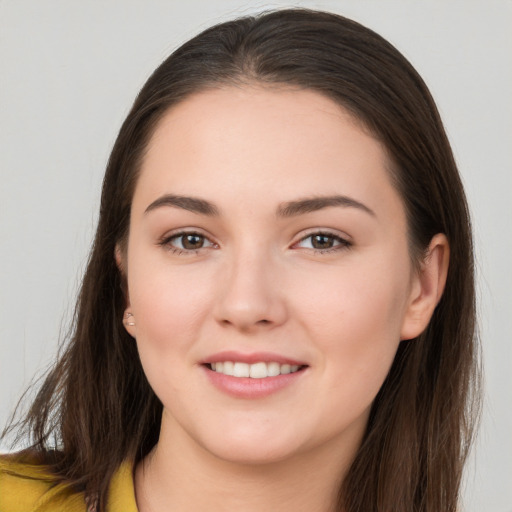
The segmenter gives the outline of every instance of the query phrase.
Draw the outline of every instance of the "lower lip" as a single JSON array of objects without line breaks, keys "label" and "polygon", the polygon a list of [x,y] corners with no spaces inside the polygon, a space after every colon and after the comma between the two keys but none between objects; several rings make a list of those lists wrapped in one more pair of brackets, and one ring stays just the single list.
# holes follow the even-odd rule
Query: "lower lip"
[{"label": "lower lip", "polygon": [[212,370],[203,365],[203,369],[212,384],[219,390],[236,398],[253,399],[263,398],[271,395],[297,382],[303,375],[306,368],[301,369],[296,372],[270,377],[258,379],[245,377],[237,377],[229,376]]}]

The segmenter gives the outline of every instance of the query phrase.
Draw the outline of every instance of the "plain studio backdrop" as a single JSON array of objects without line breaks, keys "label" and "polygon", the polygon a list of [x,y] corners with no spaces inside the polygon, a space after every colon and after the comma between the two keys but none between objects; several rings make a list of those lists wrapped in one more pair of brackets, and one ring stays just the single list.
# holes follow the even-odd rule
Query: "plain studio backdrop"
[{"label": "plain studio backdrop", "polygon": [[467,474],[464,493],[466,512],[512,512],[512,271],[512,139],[512,2],[508,0],[361,0],[270,2],[190,0],[186,2],[165,0],[0,0],[0,271],[0,422],[3,426],[24,388],[53,360],[59,341],[65,334],[97,218],[101,182],[108,155],[122,121],[138,91],[152,70],[177,46],[211,24],[266,9],[297,6],[327,10],[346,15],[374,29],[398,47],[426,80],[440,108],[465,185],[473,215],[478,263],[479,307],[485,369],[486,393],[482,428]]}]

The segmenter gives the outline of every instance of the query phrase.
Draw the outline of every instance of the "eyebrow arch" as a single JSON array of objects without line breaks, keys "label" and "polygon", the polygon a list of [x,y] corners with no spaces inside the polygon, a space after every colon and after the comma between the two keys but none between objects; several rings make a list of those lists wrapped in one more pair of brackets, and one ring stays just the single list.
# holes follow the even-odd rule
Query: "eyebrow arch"
[{"label": "eyebrow arch", "polygon": [[[375,217],[375,212],[362,203],[349,197],[341,195],[333,195],[335,196],[314,197],[291,201],[280,204],[277,211],[277,215],[281,217],[290,217],[313,212],[329,207],[336,207],[336,206],[357,208]],[[219,216],[219,209],[212,203],[206,200],[192,197],[171,194],[167,194],[160,197],[154,201],[146,208],[145,213],[164,206],[176,207],[200,214],[210,216]]]},{"label": "eyebrow arch", "polygon": [[145,213],[147,213],[160,207],[167,206],[176,207],[196,213],[209,216],[219,216],[219,211],[216,206],[207,200],[185,196],[171,194],[167,194],[160,197],[154,201],[146,208]]},{"label": "eyebrow arch", "polygon": [[277,210],[278,216],[285,217],[289,217],[317,211],[324,208],[336,206],[357,208],[373,216],[376,216],[374,211],[362,203],[349,197],[341,195],[332,195],[334,196],[314,197],[308,198],[282,203]]}]

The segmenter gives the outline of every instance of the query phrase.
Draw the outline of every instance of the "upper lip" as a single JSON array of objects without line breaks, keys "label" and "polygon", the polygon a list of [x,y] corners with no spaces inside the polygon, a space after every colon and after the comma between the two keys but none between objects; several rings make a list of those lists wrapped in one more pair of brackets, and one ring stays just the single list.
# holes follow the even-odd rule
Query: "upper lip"
[{"label": "upper lip", "polygon": [[306,366],[305,362],[286,356],[269,352],[261,352],[243,353],[235,351],[223,351],[210,355],[202,361],[202,364],[230,361],[235,362],[241,362],[251,364],[262,362],[268,363],[272,362],[276,362],[280,364],[285,364],[301,366]]}]

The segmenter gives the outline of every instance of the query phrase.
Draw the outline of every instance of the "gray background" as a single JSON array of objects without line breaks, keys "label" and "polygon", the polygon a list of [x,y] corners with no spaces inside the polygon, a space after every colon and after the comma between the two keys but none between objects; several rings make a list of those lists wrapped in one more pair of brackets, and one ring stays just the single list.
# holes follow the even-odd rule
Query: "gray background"
[{"label": "gray background", "polygon": [[[172,49],[207,26],[232,17],[274,7],[292,6],[286,2],[128,0],[0,0],[0,424],[4,424],[22,391],[36,374],[50,363],[71,315],[73,300],[85,262],[96,219],[103,170],[116,133],[134,97],[147,76]],[[430,86],[446,125],[469,196],[474,220],[479,280],[479,305],[486,375],[486,398],[482,428],[466,478],[465,499],[467,512],[512,512],[512,306],[512,176],[511,169],[512,101],[512,2],[508,0],[341,0],[337,1],[298,1],[293,4],[338,12],[366,24],[394,43],[412,62]]]}]

